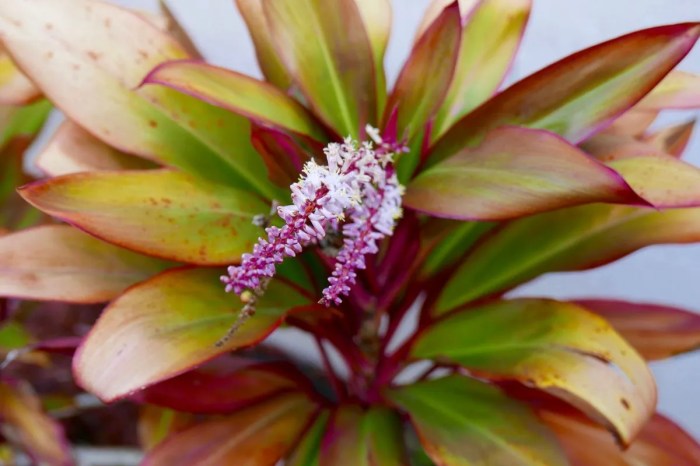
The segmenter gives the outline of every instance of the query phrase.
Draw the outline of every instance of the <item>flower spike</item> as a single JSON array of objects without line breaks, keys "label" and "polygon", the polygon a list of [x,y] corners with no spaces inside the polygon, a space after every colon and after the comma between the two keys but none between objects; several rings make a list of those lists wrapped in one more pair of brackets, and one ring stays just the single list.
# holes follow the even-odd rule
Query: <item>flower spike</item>
[{"label": "flower spike", "polygon": [[260,238],[251,254],[243,254],[241,265],[228,267],[228,275],[222,277],[227,292],[233,292],[242,297],[245,292],[259,296],[263,291],[265,282],[275,275],[276,268],[285,258],[297,256],[305,247],[320,243],[330,231],[339,232],[343,238],[343,245],[336,258],[336,264],[320,302],[328,306],[342,303],[341,296],[347,296],[356,280],[357,270],[365,268],[365,255],[377,253],[377,241],[392,234],[397,219],[401,216],[401,200],[404,190],[398,181],[392,159],[394,154],[404,150],[398,145],[383,142],[376,129],[368,128],[367,133],[377,146],[370,142],[359,143],[348,138],[342,144],[331,143],[324,150],[328,165],[321,165],[312,160],[306,163],[299,181],[290,186],[293,201],[292,205],[277,207],[277,214],[286,222],[283,227],[270,226],[266,228],[267,238]]}]

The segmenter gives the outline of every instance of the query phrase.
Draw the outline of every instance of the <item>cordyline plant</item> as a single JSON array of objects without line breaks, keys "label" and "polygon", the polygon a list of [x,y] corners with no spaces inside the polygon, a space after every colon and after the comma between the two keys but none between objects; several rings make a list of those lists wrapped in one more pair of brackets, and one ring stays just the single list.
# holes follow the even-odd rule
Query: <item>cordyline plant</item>
[{"label": "cordyline plant", "polygon": [[[87,304],[111,302],[75,351],[73,369],[78,384],[107,403],[124,398],[143,406],[148,465],[405,465],[700,465],[700,445],[656,411],[656,385],[645,361],[668,357],[700,345],[700,318],[682,309],[601,298],[571,301],[508,296],[509,291],[543,274],[594,268],[653,244],[700,242],[700,170],[680,160],[693,123],[650,132],[651,121],[665,108],[700,108],[700,77],[672,70],[700,37],[700,23],[668,25],[635,32],[576,53],[499,92],[499,87],[517,50],[531,7],[529,0],[433,1],[396,83],[387,91],[383,62],[392,17],[388,0],[236,0],[255,45],[264,81],[207,64],[177,24],[93,0],[1,0],[0,37],[7,52],[1,90],[7,109],[43,97],[27,131],[6,130],[4,135],[34,134],[52,103],[67,117],[35,161],[47,177],[18,189],[23,199],[62,222],[16,230],[0,238],[0,292],[9,302],[42,301]],[[6,440],[22,447],[40,463],[70,464],[58,426],[46,417],[16,379],[2,375],[0,398]],[[305,331],[318,345],[323,368],[298,363],[299,356],[275,352],[262,341],[280,326]],[[44,347],[70,348],[71,338]],[[19,211],[15,202],[2,215]]]}]

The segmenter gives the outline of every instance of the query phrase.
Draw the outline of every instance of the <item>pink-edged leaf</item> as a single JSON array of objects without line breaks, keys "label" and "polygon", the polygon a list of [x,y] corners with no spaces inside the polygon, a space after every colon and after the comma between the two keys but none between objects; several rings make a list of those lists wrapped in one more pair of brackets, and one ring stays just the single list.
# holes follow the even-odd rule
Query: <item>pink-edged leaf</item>
[{"label": "pink-edged leaf", "polygon": [[321,449],[321,445],[328,423],[330,412],[326,410],[322,410],[316,416],[314,423],[308,428],[292,453],[287,459],[285,465],[288,466],[319,466],[319,461]]},{"label": "pink-edged leaf", "polygon": [[318,466],[399,466],[408,464],[403,441],[403,428],[401,420],[397,413],[387,408],[371,408],[366,410],[356,405],[340,405],[334,411],[327,426],[326,431],[320,446]]},{"label": "pink-edged leaf", "polygon": [[371,46],[374,59],[375,79],[375,86],[377,94],[377,115],[382,115],[386,101],[386,79],[384,67],[384,58],[390,35],[393,14],[390,0],[354,0],[358,8],[364,24]]},{"label": "pink-edged leaf", "polygon": [[436,142],[430,157],[434,163],[455,154],[465,147],[475,145],[493,128],[504,125],[517,125],[550,130],[559,134],[574,143],[580,142],[604,127],[647,94],[690,50],[700,35],[700,23],[688,23],[658,27],[639,31],[600,44],[572,55],[516,83],[461,119]]},{"label": "pink-edged leaf", "polygon": [[638,138],[627,134],[623,134],[612,132],[606,130],[592,137],[579,145],[586,152],[602,162],[611,162],[620,159],[635,157],[645,157],[649,156],[662,157],[669,156],[663,150]]},{"label": "pink-edged leaf", "polygon": [[53,177],[67,174],[91,171],[141,169],[155,167],[151,162],[122,152],[106,144],[82,128],[74,122],[67,120],[61,124],[52,137],[35,159],[35,164],[46,174]]},{"label": "pink-edged leaf", "polygon": [[442,106],[437,113],[433,130],[434,138],[442,135],[452,124],[492,96],[503,80],[515,56],[527,23],[531,7],[531,0],[482,0],[465,16],[458,60],[452,80]]},{"label": "pink-edged leaf", "polygon": [[137,432],[140,446],[146,451],[152,450],[163,441],[169,437],[183,431],[196,424],[195,416],[191,414],[179,412],[168,409],[150,405],[145,405],[140,407],[137,426]]},{"label": "pink-edged leaf", "polygon": [[693,74],[681,71],[673,71],[665,78],[638,104],[636,108],[644,110],[683,109],[695,109],[700,108],[700,75]]},{"label": "pink-edged leaf", "polygon": [[290,136],[280,131],[262,126],[254,125],[251,134],[252,143],[260,155],[266,165],[269,179],[276,184],[287,189],[293,183],[297,181],[302,170],[304,163],[310,159],[310,154],[296,141]]},{"label": "pink-edged leaf", "polygon": [[340,135],[358,137],[361,128],[368,123],[376,126],[377,97],[372,49],[356,0],[299,0],[292,3],[285,0],[263,0],[263,7],[277,52],[311,107],[320,118]]},{"label": "pink-edged leaf", "polygon": [[277,195],[272,186],[258,175],[265,168],[249,142],[249,123],[245,118],[162,86],[138,87],[145,75],[155,66],[165,61],[188,58],[187,51],[169,35],[133,12],[108,3],[94,0],[26,0],[0,4],[0,36],[13,58],[49,99],[69,117],[95,136],[126,153],[132,153],[218,181],[235,183],[271,197]]},{"label": "pink-edged leaf", "polygon": [[646,204],[616,172],[593,159],[555,134],[543,131],[514,127],[493,130],[477,148],[463,151],[423,172],[409,184],[404,200],[405,205],[434,216],[470,220],[502,220],[559,208],[593,202],[609,202]]},{"label": "pink-edged leaf", "polygon": [[672,126],[661,129],[643,137],[644,141],[672,156],[677,157],[681,157],[689,142],[692,136],[696,121],[693,120],[686,123]]},{"label": "pink-edged leaf", "polygon": [[645,362],[625,340],[602,318],[574,304],[542,299],[514,299],[493,302],[450,315],[423,330],[412,349],[411,357],[457,363],[485,377],[517,380],[567,401],[608,427],[627,445],[654,413],[656,405],[656,387],[652,374]]},{"label": "pink-edged leaf", "polygon": [[23,105],[40,98],[41,94],[40,90],[20,71],[4,49],[0,46],[0,105]]},{"label": "pink-edged leaf", "polygon": [[209,269],[180,269],[161,274],[130,289],[107,307],[79,349],[74,360],[74,369],[77,381],[85,388],[106,401],[111,401],[182,373],[220,354],[257,343],[275,329],[288,310],[308,303],[308,299],[300,294],[297,289],[278,281],[272,281],[264,296],[257,303],[255,316],[251,318],[222,346],[216,345],[236,320],[242,304],[236,297],[225,293],[219,279],[222,271]]},{"label": "pink-edged leaf", "polygon": [[628,449],[622,450],[610,437],[606,431],[579,417],[572,417],[550,411],[540,411],[539,414],[554,433],[569,457],[571,466],[589,466],[593,465],[620,466],[692,466],[700,464],[700,445],[687,433],[669,419],[659,414],[655,415],[646,425]]},{"label": "pink-edged leaf", "polygon": [[667,358],[677,354],[697,349],[700,345],[700,315],[675,307],[653,304],[630,302],[615,300],[585,299],[587,300],[576,300],[575,303],[602,316],[647,360],[654,360]]},{"label": "pink-edged leaf", "polygon": [[445,466],[563,466],[568,464],[554,438],[525,405],[509,398],[497,388],[479,380],[454,375],[448,377],[395,388],[386,392],[386,396],[408,414],[417,431],[421,443],[426,452],[437,465]]},{"label": "pink-edged leaf", "polygon": [[207,370],[206,367],[185,373],[176,377],[151,386],[136,395],[138,400],[179,411],[201,414],[222,414],[234,411],[283,393],[308,389],[308,381],[289,363],[273,362],[247,365],[236,370],[227,372]]},{"label": "pink-edged leaf", "polygon": [[54,466],[72,466],[73,462],[65,435],[60,424],[51,418],[42,410],[41,402],[28,385],[5,382],[0,381],[0,421],[2,425],[3,435],[27,453],[36,464],[48,464]]},{"label": "pink-edged leaf", "polygon": [[513,221],[492,232],[468,255],[446,283],[442,284],[442,293],[435,310],[440,313],[482,297],[503,292],[548,272],[582,270],[606,264],[644,247],[655,244],[680,244],[700,241],[700,208],[669,209],[662,211],[646,208],[593,204],[544,213]]},{"label": "pink-edged leaf", "polygon": [[[446,7],[453,3],[456,0],[432,0],[425,12],[416,33],[415,41],[418,41],[423,34],[442,12]],[[458,0],[461,17],[466,17],[481,0]]]},{"label": "pink-edged leaf", "polygon": [[[459,7],[456,2],[447,7],[429,27],[416,43],[399,76],[392,92],[389,97],[384,115],[384,125],[388,122],[393,112],[397,113],[397,128],[399,139],[405,137],[409,139],[422,134],[425,124],[439,108],[446,94],[454,73],[459,53],[462,33]],[[431,76],[426,82],[425,76]]]},{"label": "pink-edged leaf", "polygon": [[700,207],[700,169],[676,158],[667,156],[650,156],[648,157],[631,157],[612,161],[608,165],[616,170],[629,184],[636,193],[652,205],[658,208],[681,207]]},{"label": "pink-edged leaf", "polygon": [[258,63],[266,80],[279,88],[286,91],[292,83],[292,79],[283,64],[274,47],[273,40],[263,8],[263,2],[266,0],[235,0],[239,11],[245,21],[252,40],[254,44]]},{"label": "pink-edged leaf", "polygon": [[139,252],[176,261],[209,265],[222,265],[237,261],[243,253],[250,250],[263,230],[251,223],[254,215],[269,212],[269,206],[251,193],[200,179],[168,169],[157,170],[78,173],[37,182],[22,188],[19,193],[29,202],[44,212],[68,222],[102,239]]},{"label": "pink-edged leaf", "polygon": [[35,300],[45,300],[81,303],[97,303],[111,300],[129,287],[163,270],[169,265],[165,262],[150,258],[110,245],[68,226],[48,225],[17,232],[0,237],[0,295]]},{"label": "pink-edged leaf", "polygon": [[144,84],[159,84],[202,100],[211,104],[240,114],[252,120],[288,131],[324,140],[326,135],[309,112],[302,105],[282,91],[272,85],[237,72],[195,61],[185,60],[162,63],[144,78]]},{"label": "pink-edged leaf", "polygon": [[164,30],[176,39],[179,44],[183,47],[189,56],[200,59],[203,58],[202,54],[188,33],[168,6],[166,0],[158,0],[158,9],[160,13],[165,20],[165,25]]},{"label": "pink-edged leaf", "polygon": [[150,452],[141,464],[145,466],[178,466],[205,465],[274,465],[288,453],[310,420],[316,407],[307,399],[299,395],[284,395],[246,409],[224,418],[203,423],[171,437]]},{"label": "pink-edged leaf", "polygon": [[606,133],[620,134],[637,137],[642,136],[656,119],[659,113],[658,111],[639,111],[632,108],[615,120],[599,134]]}]

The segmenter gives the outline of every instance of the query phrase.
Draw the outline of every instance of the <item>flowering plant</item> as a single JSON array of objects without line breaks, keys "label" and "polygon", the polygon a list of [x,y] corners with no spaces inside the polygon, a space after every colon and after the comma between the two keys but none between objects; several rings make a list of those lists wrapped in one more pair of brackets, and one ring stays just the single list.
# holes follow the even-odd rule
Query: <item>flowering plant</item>
[{"label": "flowering plant", "polygon": [[[700,170],[679,159],[693,125],[648,131],[662,108],[700,108],[700,78],[673,70],[700,37],[700,23],[669,25],[635,32],[576,53],[499,92],[531,10],[529,0],[433,1],[397,81],[388,93],[383,63],[391,22],[389,0],[236,0],[254,42],[264,81],[207,64],[173,18],[137,13],[95,0],[0,0],[0,37],[8,55],[2,90],[13,97],[2,104],[18,106],[44,97],[67,116],[35,161],[46,177],[20,188],[19,195],[46,215],[39,225],[0,236],[0,293],[12,302],[37,301],[108,305],[85,337],[32,345],[33,350],[75,351],[72,368],[78,385],[107,403],[126,399],[141,406],[146,464],[357,465],[588,465],[597,464],[688,465],[700,463],[700,446],[669,420],[655,413],[657,387],[644,359],[659,359],[695,348],[700,342],[699,317],[678,308],[601,299],[567,301],[509,296],[508,291],[543,274],[595,268],[652,244],[700,242]],[[29,427],[20,415],[3,415],[8,437],[42,463],[70,464],[58,427],[19,391],[17,379],[2,373],[0,405],[28,408],[41,422]],[[316,342],[323,368],[311,366],[266,344],[270,333],[298,329]]]}]

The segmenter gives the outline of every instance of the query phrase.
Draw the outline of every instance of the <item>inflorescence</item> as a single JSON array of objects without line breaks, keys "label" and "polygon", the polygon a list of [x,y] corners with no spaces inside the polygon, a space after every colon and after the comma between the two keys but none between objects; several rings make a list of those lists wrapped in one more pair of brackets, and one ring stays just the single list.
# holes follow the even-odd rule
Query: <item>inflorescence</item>
[{"label": "inflorescence", "polygon": [[335,259],[335,265],[329,280],[329,286],[323,290],[320,303],[328,306],[341,304],[343,296],[348,295],[357,278],[357,270],[365,269],[365,256],[378,252],[378,243],[382,238],[391,235],[397,220],[401,215],[401,199],[404,189],[399,183],[392,160],[395,153],[405,150],[397,145],[384,143],[374,128],[368,128],[367,132],[377,145],[376,150],[371,142],[358,143],[348,137],[342,144],[331,143],[324,150],[328,165],[321,165],[312,160],[305,164],[300,179],[290,186],[293,204],[277,207],[277,213],[285,223],[282,227],[270,226],[266,228],[267,238],[260,238],[251,254],[244,254],[240,265],[228,267],[228,275],[222,277],[227,292],[234,292],[250,303],[251,297],[261,296],[270,278],[274,276],[277,266],[286,258],[295,256],[308,246],[317,245],[331,231],[342,234],[343,244]]}]

